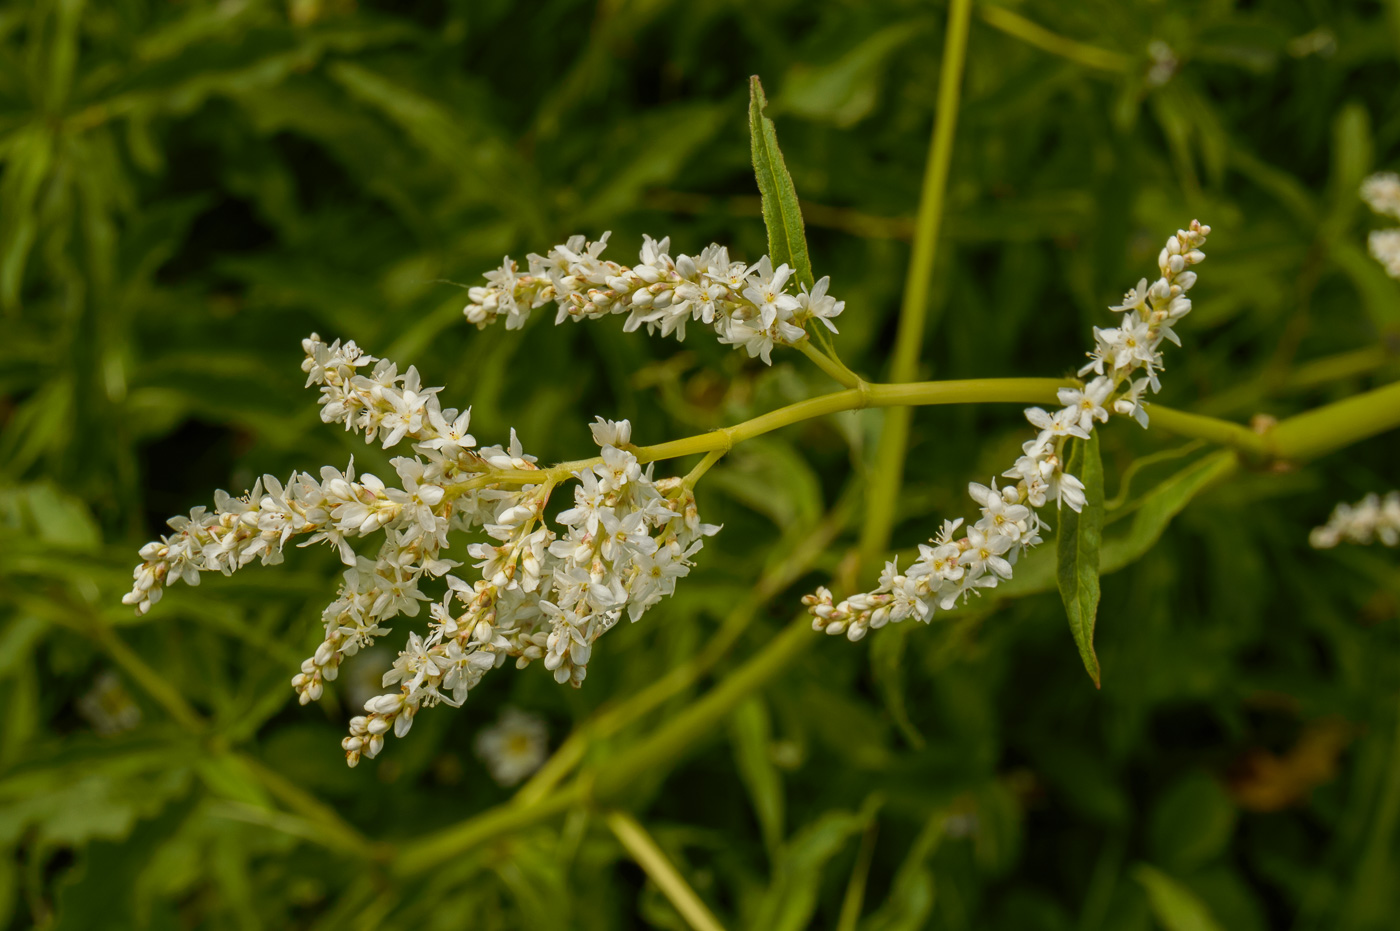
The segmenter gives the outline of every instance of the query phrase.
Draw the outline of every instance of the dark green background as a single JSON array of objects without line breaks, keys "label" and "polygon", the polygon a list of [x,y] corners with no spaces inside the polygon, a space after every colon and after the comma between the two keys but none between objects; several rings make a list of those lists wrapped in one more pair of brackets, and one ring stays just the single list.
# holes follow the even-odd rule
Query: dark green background
[{"label": "dark green background", "polygon": [[[705,519],[725,524],[675,598],[601,643],[582,691],[558,688],[540,668],[493,673],[463,709],[425,712],[410,735],[352,772],[340,760],[346,690],[302,709],[287,682],[314,645],[339,569],[329,550],[296,550],[285,565],[178,589],[141,620],[119,604],[140,544],[219,487],[240,493],[259,475],[355,463],[385,475],[388,455],[320,421],[297,364],[310,330],[419,367],[448,405],[471,405],[479,441],[504,442],[511,426],[545,462],[588,454],[591,417],[632,418],[639,443],[694,435],[832,387],[791,351],[765,369],[694,328],[685,344],[621,332],[619,321],[479,332],[462,321],[463,290],[506,253],[542,252],[571,233],[614,231],[609,257],[631,261],[645,231],[690,254],[714,240],[752,261],[766,248],[747,147],[747,77],[760,73],[807,219],[814,269],[847,304],[837,345],[858,372],[885,376],[934,106],[945,8],[900,0],[694,2],[53,1],[0,8],[0,926],[66,928],[392,928],[683,927],[598,820],[580,813],[501,838],[410,882],[311,840],[229,749],[262,761],[368,834],[403,846],[506,799],[469,748],[507,703],[544,714],[555,746],[599,705],[624,698],[702,648],[729,610],[846,495],[848,531],[795,587],[766,603],[716,677],[763,647],[847,553],[880,420],[875,411],[811,423],[744,445],[707,476],[698,492]],[[728,927],[834,927],[874,798],[880,800],[863,929],[1143,929],[1183,919],[1150,910],[1141,863],[1179,881],[1228,929],[1394,927],[1400,811],[1400,575],[1393,550],[1308,551],[1305,538],[1336,501],[1400,485],[1392,435],[1286,474],[1247,474],[1200,497],[1137,564],[1105,578],[1098,639],[1103,691],[1085,677],[1056,595],[984,600],[956,618],[880,631],[858,645],[824,639],[673,766],[627,791],[634,810]],[[1355,192],[1367,171],[1400,166],[1400,3],[1052,2],[1013,5],[1034,23],[1125,56],[1124,72],[1095,70],[1022,43],[974,15],[946,220],[922,357],[927,378],[1069,374],[1122,291],[1152,270],[1161,241],[1195,216],[1215,226],[1181,350],[1170,349],[1162,403],[1245,421],[1257,411],[1282,416],[1395,377],[1394,364],[1317,385],[1305,363],[1340,352],[1400,348],[1400,287],[1363,254],[1370,217]],[[1005,469],[1028,430],[1013,407],[918,411],[895,544],[908,547],[969,507],[964,485]],[[1279,811],[1253,811],[1243,761],[1262,752],[1323,768],[1319,778],[1282,793]],[[1122,420],[1102,431],[1109,497],[1134,458],[1182,443]],[[136,729],[98,737],[81,700],[108,671],[142,714]],[[179,725],[113,655],[115,636],[209,722],[200,734]],[[587,756],[595,768],[691,703],[690,694]],[[1126,509],[1191,460],[1179,457],[1138,472]],[[1166,42],[1180,65],[1165,85],[1146,82],[1151,40]],[[950,836],[934,840],[948,806],[958,815]]]}]

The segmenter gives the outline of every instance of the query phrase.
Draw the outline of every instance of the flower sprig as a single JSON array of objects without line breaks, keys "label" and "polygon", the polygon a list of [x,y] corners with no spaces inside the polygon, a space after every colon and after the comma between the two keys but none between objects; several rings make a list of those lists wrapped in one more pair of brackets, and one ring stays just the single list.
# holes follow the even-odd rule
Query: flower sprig
[{"label": "flower sprig", "polygon": [[870,630],[911,618],[928,622],[937,609],[948,610],[959,600],[1010,579],[1018,556],[1041,541],[1041,531],[1049,529],[1038,513],[1051,501],[1079,512],[1086,502],[1083,482],[1064,470],[1064,445],[1070,438],[1087,439],[1097,423],[1107,422],[1111,412],[1134,417],[1144,428],[1149,423],[1144,393],[1159,390],[1163,341],[1181,344],[1173,328],[1192,308],[1186,293],[1197,282],[1194,267],[1206,258],[1201,248],[1211,229],[1196,221],[1170,238],[1159,254],[1159,278],[1150,285],[1144,278],[1111,310],[1124,314],[1118,327],[1094,329],[1095,347],[1079,376],[1095,376],[1083,386],[1060,388],[1057,399],[1064,406],[1052,414],[1037,406],[1026,410],[1026,417],[1038,434],[1023,445],[1023,455],[1001,477],[1012,480],[1000,487],[994,477],[988,485],[970,483],[968,492],[980,508],[981,518],[964,529],[964,519],[946,520],[928,544],[919,546],[919,557],[901,572],[897,559],[886,563],[876,588],[837,602],[825,586],[802,599],[813,618],[813,629],[859,641]]},{"label": "flower sprig", "polygon": [[[303,704],[319,699],[344,660],[389,631],[385,625],[399,615],[414,617],[430,601],[428,633],[413,632],[382,684],[394,689],[368,701],[342,744],[351,765],[382,750],[385,733],[406,734],[420,708],[443,702],[458,706],[486,672],[513,658],[518,668],[540,660],[560,683],[582,684],[594,643],[624,616],[634,621],[673,591],[714,526],[700,522],[691,486],[679,478],[655,479],[630,450],[630,423],[600,420],[591,427],[602,457],[571,470],[540,470],[512,430],[509,445],[478,448],[469,428],[470,412],[441,408],[437,388],[424,388],[414,367],[401,374],[393,363],[364,354],[353,342],[325,344],[314,334],[303,343],[308,384],[320,386],[321,416],[388,448],[408,443],[413,454],[392,459],[399,485],[354,470],[323,467],[319,477],[295,472],[286,483],[265,475],[241,498],[218,491],[213,512],[202,507],[169,522],[175,532],[143,547],[132,591],[122,599],[143,614],[159,601],[166,585],[179,579],[196,586],[203,571],[229,574],[255,561],[278,564],[288,541],[334,545],[347,567],[337,596],[323,612],[324,639],[291,682]],[[461,564],[442,556],[452,533],[481,530],[487,539],[468,546],[480,576],[472,583],[450,573]],[[577,479],[572,507],[557,515],[558,532],[544,514],[552,492],[564,478]],[[380,532],[384,538],[374,559],[358,554],[350,542]],[[424,579],[444,578],[446,593],[436,602],[419,588]]]},{"label": "flower sprig", "polygon": [[812,288],[792,288],[792,269],[784,263],[774,267],[768,255],[751,265],[731,259],[727,248],[714,243],[693,257],[684,254],[671,258],[669,237],[657,241],[645,235],[638,263],[631,268],[600,258],[611,233],[592,243],[579,234],[541,255],[529,254],[524,274],[508,255],[500,267],[484,274],[489,284],[471,288],[464,313],[468,321],[484,328],[504,316],[508,330],[522,327],[532,311],[553,302],[558,306],[555,324],[626,313],[625,332],[641,328],[683,341],[688,323],[695,322],[714,329],[722,343],[738,347],[770,364],[774,345],[795,345],[808,338],[807,327],[816,319],[835,332],[833,321],[846,306],[827,294],[829,278],[818,279]]}]

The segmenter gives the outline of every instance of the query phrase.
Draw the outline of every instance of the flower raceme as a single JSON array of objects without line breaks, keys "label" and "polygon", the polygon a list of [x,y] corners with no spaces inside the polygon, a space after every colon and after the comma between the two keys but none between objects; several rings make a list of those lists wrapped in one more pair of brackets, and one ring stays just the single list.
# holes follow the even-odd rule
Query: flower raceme
[{"label": "flower raceme", "polygon": [[784,263],[775,268],[767,255],[752,265],[731,260],[727,248],[713,243],[696,256],[670,257],[670,237],[658,241],[645,236],[638,264],[630,268],[600,258],[611,233],[591,243],[579,234],[543,255],[529,254],[527,272],[521,275],[517,262],[506,256],[501,267],[486,273],[488,285],[471,288],[464,315],[481,329],[504,316],[508,329],[522,328],[532,311],[552,302],[558,306],[555,324],[626,313],[625,332],[645,326],[649,332],[684,340],[687,323],[697,322],[715,330],[722,343],[742,348],[770,365],[774,345],[795,345],[808,337],[807,326],[817,319],[835,333],[834,319],[845,305],[826,294],[830,279],[823,277],[810,288],[792,288],[792,270]]},{"label": "flower raceme", "polygon": [[[364,354],[353,342],[325,344],[315,334],[303,342],[308,385],[319,385],[322,421],[340,424],[387,448],[408,444],[412,454],[392,459],[399,484],[326,466],[318,476],[295,472],[286,483],[267,475],[241,498],[217,491],[213,512],[202,507],[169,522],[175,532],[143,547],[132,590],[122,600],[143,614],[159,601],[165,586],[178,579],[196,586],[203,571],[230,574],[257,559],[267,566],[281,562],[285,545],[295,537],[301,547],[320,542],[335,546],[347,567],[336,597],[323,612],[324,639],[291,682],[303,704],[321,698],[325,682],[336,678],[341,662],[389,631],[385,625],[399,615],[414,617],[429,603],[428,634],[413,633],[382,683],[393,690],[369,700],[342,743],[349,763],[378,754],[388,731],[405,734],[419,709],[442,702],[458,706],[486,672],[513,658],[518,669],[538,660],[562,683],[582,684],[595,641],[625,616],[634,621],[672,592],[706,538],[719,528],[700,522],[691,488],[679,478],[655,479],[628,449],[631,424],[600,420],[591,427],[602,457],[565,474],[539,469],[512,431],[509,445],[479,448],[468,430],[469,412],[441,408],[437,388],[424,388],[414,367],[401,374],[393,363]],[[443,557],[452,533],[481,529],[486,538],[467,547],[480,576],[469,582],[451,573],[461,564]],[[550,526],[544,511],[557,482],[576,478],[572,507],[557,515],[558,530]],[[384,536],[374,559],[357,554],[349,541],[381,532]],[[441,577],[447,592],[435,602],[419,588],[423,580]]]},{"label": "flower raceme", "polygon": [[1159,278],[1150,285],[1145,278],[1110,310],[1123,314],[1119,327],[1094,329],[1095,347],[1079,376],[1094,376],[1081,388],[1061,388],[1058,399],[1063,406],[1053,413],[1034,406],[1025,415],[1038,434],[1023,445],[1023,455],[1002,475],[1005,485],[970,483],[968,492],[980,508],[981,518],[964,530],[964,519],[945,521],[934,538],[919,547],[919,557],[901,572],[896,559],[886,564],[875,589],[836,602],[825,586],[804,598],[816,629],[858,640],[870,630],[911,618],[928,622],[937,609],[948,610],[959,600],[1011,578],[1018,556],[1041,541],[1040,532],[1049,528],[1037,513],[1051,502],[1079,511],[1085,504],[1085,488],[1078,478],[1064,471],[1065,445],[1071,437],[1086,441],[1097,424],[1107,422],[1111,413],[1133,416],[1144,428],[1148,423],[1144,391],[1159,391],[1163,341],[1181,344],[1173,327],[1192,309],[1187,293],[1197,280],[1193,267],[1206,258],[1201,250],[1211,229],[1196,221],[1170,238],[1159,254]]}]

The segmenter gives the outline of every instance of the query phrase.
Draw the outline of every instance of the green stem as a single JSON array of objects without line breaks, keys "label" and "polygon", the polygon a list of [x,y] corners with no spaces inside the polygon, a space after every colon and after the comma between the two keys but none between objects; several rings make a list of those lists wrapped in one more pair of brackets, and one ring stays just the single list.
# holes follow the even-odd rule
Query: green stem
[{"label": "green stem", "polygon": [[1067,38],[1044,28],[1028,19],[1002,7],[982,4],[978,8],[979,16],[989,25],[1028,44],[1093,69],[1121,73],[1129,71],[1131,59],[1125,55]]},{"label": "green stem", "polygon": [[[694,455],[727,451],[743,441],[814,418],[871,407],[910,408],[924,406],[976,403],[1054,404],[1058,388],[1079,384],[1071,379],[1030,378],[952,380],[893,384],[869,383],[787,405],[738,424],[699,435],[648,446],[630,447],[642,463]],[[1205,439],[1239,451],[1251,464],[1262,464],[1272,458],[1305,458],[1291,446],[1280,445],[1278,428],[1264,435],[1238,423],[1152,404],[1149,408],[1152,425],[1185,437]],[[1331,423],[1332,446],[1321,448],[1323,452],[1400,424],[1400,413],[1393,411],[1394,399],[1388,392],[1400,392],[1400,383],[1314,411],[1319,422],[1344,415],[1346,422]],[[499,484],[540,484],[555,481],[601,462],[599,457],[556,464],[544,470],[496,470],[450,488],[449,494]],[[1284,431],[1295,446],[1294,433],[1323,436],[1325,424]]]},{"label": "green stem", "polygon": [[626,813],[614,811],[607,815],[607,824],[621,844],[672,904],[687,923],[695,931],[723,931],[723,926],[680,874],[640,823]]},{"label": "green stem", "polygon": [[1396,362],[1398,357],[1396,351],[1383,344],[1358,350],[1341,353],[1302,363],[1297,366],[1287,381],[1289,387],[1297,389],[1309,388],[1334,381],[1363,375]]},{"label": "green stem", "polygon": [[861,379],[840,361],[817,347],[807,337],[798,342],[794,347],[815,364],[835,381],[847,388],[857,388],[861,383]]},{"label": "green stem", "polygon": [[1400,381],[1295,416],[1278,423],[1268,435],[1275,455],[1284,460],[1297,461],[1311,459],[1347,446],[1354,442],[1400,426]]},{"label": "green stem", "polygon": [[693,489],[695,485],[704,474],[726,454],[727,450],[714,450],[707,453],[703,459],[684,477],[683,483],[686,488]]},{"label": "green stem", "polygon": [[700,739],[709,732],[711,725],[725,717],[746,697],[784,669],[796,658],[819,641],[812,633],[810,617],[804,612],[765,647],[699,699],[668,721],[665,727],[637,745],[623,751],[602,767],[597,780],[599,792],[617,800],[623,799],[634,781],[645,774],[665,773],[681,759],[700,748]]},{"label": "green stem", "polygon": [[423,837],[403,850],[392,862],[391,871],[402,877],[415,877],[494,837],[546,820],[573,808],[587,807],[589,782],[576,779],[529,806],[511,804],[491,809],[446,829]]},{"label": "green stem", "polygon": [[1253,464],[1261,464],[1272,455],[1272,446],[1269,435],[1256,432],[1242,425],[1215,418],[1153,405],[1148,405],[1147,410],[1151,426],[1163,428],[1179,435],[1206,440],[1238,451],[1242,457]]},{"label": "green stem", "polygon": [[879,821],[872,817],[862,836],[862,840],[857,855],[856,863],[849,878],[837,924],[836,931],[857,931],[864,900],[866,888],[875,850],[875,843],[878,833]]},{"label": "green stem", "polygon": [[1069,382],[1055,379],[1019,378],[1015,379],[977,379],[905,384],[870,384],[809,399],[780,408],[739,424],[700,435],[650,446],[638,447],[634,451],[640,461],[647,462],[718,450],[726,450],[743,441],[813,418],[869,407],[889,407],[939,405],[980,402],[1044,403],[1054,400],[1056,390]]},{"label": "green stem", "polygon": [[[928,307],[928,300],[944,208],[946,187],[957,124],[961,83],[969,29],[971,0],[952,0],[949,10],[940,77],[937,113],[930,145],[910,262],[900,314],[890,380],[897,382],[911,382],[917,375]],[[867,504],[867,515],[860,541],[861,565],[872,565],[887,545],[894,524],[896,505],[900,490],[912,411],[899,407],[886,414],[875,461]]]}]

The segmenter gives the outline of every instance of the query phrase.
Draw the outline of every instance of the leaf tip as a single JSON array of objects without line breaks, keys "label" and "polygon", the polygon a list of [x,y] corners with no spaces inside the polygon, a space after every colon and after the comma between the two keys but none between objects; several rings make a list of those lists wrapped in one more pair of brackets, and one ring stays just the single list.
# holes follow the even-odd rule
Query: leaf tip
[{"label": "leaf tip", "polygon": [[766,107],[767,103],[766,96],[759,75],[755,74],[750,76],[750,92],[751,100],[760,110]]}]

